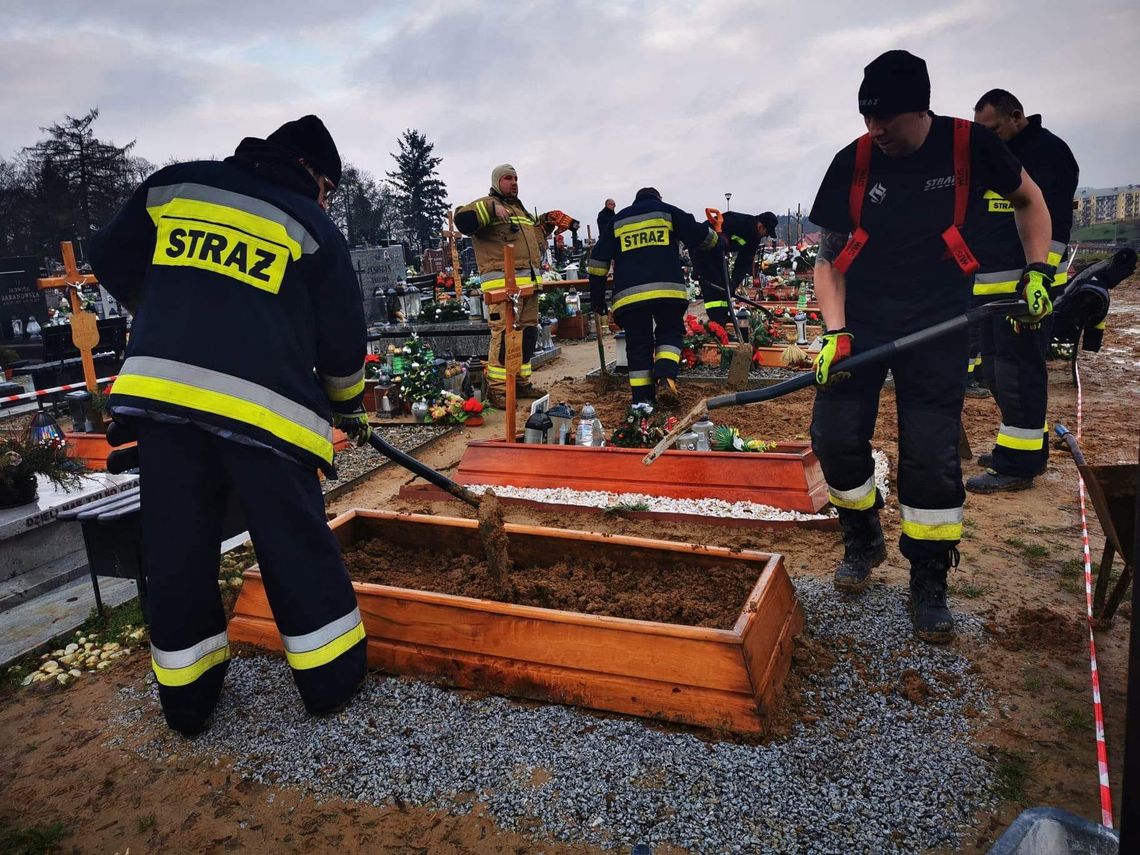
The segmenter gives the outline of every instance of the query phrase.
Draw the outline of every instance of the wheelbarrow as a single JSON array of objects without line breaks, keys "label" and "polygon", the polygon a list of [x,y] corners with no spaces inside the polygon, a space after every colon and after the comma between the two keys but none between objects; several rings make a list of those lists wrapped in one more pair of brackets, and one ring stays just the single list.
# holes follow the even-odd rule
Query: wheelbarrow
[{"label": "wheelbarrow", "polygon": [[[1094,465],[1087,463],[1074,436],[1062,425],[1056,425],[1056,432],[1068,445],[1084,481],[1105,537],[1105,544],[1096,579],[1093,602],[1094,625],[1108,626],[1126,593],[1134,571],[1133,559],[1136,536],[1135,514],[1139,464]],[[1116,581],[1112,583],[1112,566],[1117,554],[1121,556],[1123,567]]]}]

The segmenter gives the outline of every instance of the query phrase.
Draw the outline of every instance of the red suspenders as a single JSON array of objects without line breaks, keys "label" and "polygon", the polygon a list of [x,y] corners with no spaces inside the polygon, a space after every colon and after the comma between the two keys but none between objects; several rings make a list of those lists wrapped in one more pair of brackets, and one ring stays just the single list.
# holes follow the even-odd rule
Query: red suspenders
[{"label": "red suspenders", "polygon": [[[979,263],[968,247],[960,231],[965,221],[970,187],[970,122],[954,118],[953,135],[953,154],[955,189],[954,222],[941,234],[951,256],[964,273],[971,274],[980,268]],[[869,235],[860,224],[863,203],[869,183],[872,143],[868,133],[857,139],[854,170],[849,198],[849,211],[854,230],[844,249],[836,259],[833,267],[844,274],[869,240]]]}]

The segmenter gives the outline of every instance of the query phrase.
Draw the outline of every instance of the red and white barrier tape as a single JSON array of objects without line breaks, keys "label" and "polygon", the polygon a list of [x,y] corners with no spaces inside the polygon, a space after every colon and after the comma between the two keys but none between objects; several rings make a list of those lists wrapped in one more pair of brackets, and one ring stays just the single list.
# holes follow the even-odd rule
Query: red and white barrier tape
[{"label": "red and white barrier tape", "polygon": [[[1078,492],[1081,523],[1087,617],[1089,637],[1090,661],[1094,715],[1102,825],[1109,829],[1113,829],[1112,800],[1109,779],[1107,752],[1104,729],[1104,717],[1093,627],[1093,588],[1087,516],[1085,483],[1078,472]],[[1078,442],[1081,436],[1083,416],[1083,397],[1079,369],[1074,365],[1077,390],[1077,413],[1076,436]]]},{"label": "red and white barrier tape", "polygon": [[[0,407],[9,403],[24,400],[29,400],[60,392],[86,388],[86,381],[81,381],[76,383],[66,384],[61,386],[14,395],[4,397],[0,397]],[[108,377],[98,379],[95,384],[100,385],[116,380],[117,375],[113,375]]]}]

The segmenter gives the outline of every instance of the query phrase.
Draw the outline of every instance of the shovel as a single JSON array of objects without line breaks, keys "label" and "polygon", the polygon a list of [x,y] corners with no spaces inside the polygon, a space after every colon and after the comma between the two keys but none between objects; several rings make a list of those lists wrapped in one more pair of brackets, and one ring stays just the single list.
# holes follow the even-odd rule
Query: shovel
[{"label": "shovel", "polygon": [[[847,358],[840,363],[844,373],[882,361],[894,355],[948,334],[965,330],[972,322],[995,313],[1003,313],[1015,317],[1027,314],[1029,308],[1024,301],[997,301],[973,308],[961,315]],[[710,409],[764,402],[815,385],[815,371],[805,371],[787,380],[767,387],[722,395],[702,400],[680,420],[674,427],[643,459],[644,465],[650,465],[675,442],[677,438]]]},{"label": "shovel", "polygon": [[487,490],[481,497],[415,458],[398,449],[374,433],[370,433],[368,441],[372,448],[404,468],[478,510],[478,529],[488,563],[489,574],[500,595],[506,595],[512,565],[507,549],[507,541],[501,507],[493,491]]}]

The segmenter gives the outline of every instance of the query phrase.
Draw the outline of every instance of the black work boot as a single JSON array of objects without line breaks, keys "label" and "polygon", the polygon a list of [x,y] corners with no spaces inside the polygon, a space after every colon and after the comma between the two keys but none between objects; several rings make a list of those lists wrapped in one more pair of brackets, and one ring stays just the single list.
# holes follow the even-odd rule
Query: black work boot
[{"label": "black work boot", "polygon": [[661,378],[656,381],[655,399],[663,408],[670,409],[677,407],[680,402],[675,379],[670,378]]},{"label": "black work boot", "polygon": [[840,508],[838,512],[844,545],[844,557],[835,570],[833,584],[837,590],[848,593],[861,593],[869,585],[871,570],[882,563],[886,557],[884,538],[877,510],[856,511]]},{"label": "black work boot", "polygon": [[[979,455],[976,461],[979,466],[988,470],[992,469],[994,460],[992,452],[986,452]],[[1042,462],[1035,476],[1042,475],[1047,471],[1048,465],[1047,456]]]},{"label": "black work boot", "polygon": [[944,555],[926,559],[912,561],[910,575],[910,610],[915,633],[919,639],[930,643],[941,644],[949,643],[954,637],[954,621],[947,604],[947,575],[951,564],[958,566],[959,554],[956,548],[950,548]]},{"label": "black work boot", "polygon": [[1011,492],[1029,489],[1033,486],[1034,477],[1002,474],[988,467],[982,474],[970,477],[965,483],[965,489],[971,493],[986,494],[1001,492]]}]

